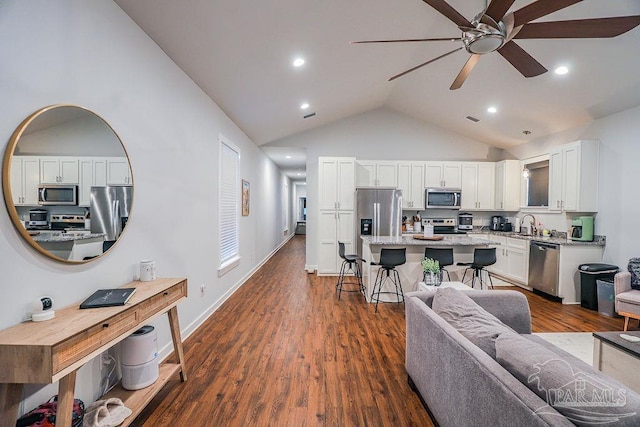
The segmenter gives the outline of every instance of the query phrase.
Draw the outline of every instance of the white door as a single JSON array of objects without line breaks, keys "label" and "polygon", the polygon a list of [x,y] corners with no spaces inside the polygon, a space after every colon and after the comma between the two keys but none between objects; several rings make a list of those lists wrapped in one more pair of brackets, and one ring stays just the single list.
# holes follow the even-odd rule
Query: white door
[{"label": "white door", "polygon": [[40,183],[40,162],[38,157],[25,157],[22,162],[23,184],[23,190],[24,204],[29,205],[38,205],[38,187]]},{"label": "white door", "polygon": [[56,158],[52,158],[42,157],[40,163],[40,175],[41,173],[40,181],[44,184],[60,184],[60,171],[59,160]]},{"label": "white door", "polygon": [[563,156],[563,195],[561,208],[566,211],[574,211],[578,209],[579,180],[580,156],[580,148],[579,144],[571,144],[565,146]]},{"label": "white door", "polygon": [[477,191],[476,196],[477,204],[477,208],[483,210],[493,210],[495,201],[495,163],[479,163],[477,173]]},{"label": "white door", "polygon": [[93,164],[92,160],[88,159],[81,159],[79,162],[79,185],[78,206],[90,206],[90,194],[91,186],[93,186],[93,178],[94,174],[93,168]]},{"label": "white door", "polygon": [[506,170],[504,161],[496,163],[495,176],[495,210],[504,210],[505,208],[504,202],[505,190],[505,174]]},{"label": "white door", "polygon": [[402,190],[403,197],[402,200],[402,208],[407,209],[412,207],[413,197],[411,189],[412,169],[410,162],[400,162],[398,165],[398,174],[397,187]]},{"label": "white door", "polygon": [[425,169],[425,187],[443,187],[443,164],[440,162],[426,162]]},{"label": "white door", "polygon": [[130,171],[128,162],[126,158],[114,160],[107,160],[107,185],[129,185],[132,183],[130,177]]},{"label": "white door", "polygon": [[355,161],[351,159],[338,160],[338,174],[337,189],[338,197],[337,201],[338,203],[337,208],[341,210],[353,210],[355,205]]},{"label": "white door", "polygon": [[338,213],[335,211],[321,211],[319,221],[319,236],[320,246],[319,250],[318,273],[325,274],[332,274],[337,273],[338,246],[337,245],[337,217]]},{"label": "white door", "polygon": [[397,162],[377,162],[376,172],[376,176],[377,180],[376,185],[382,187],[391,187],[396,188],[398,184],[397,181]]},{"label": "white door", "polygon": [[359,187],[370,187],[375,186],[376,174],[376,166],[375,162],[371,161],[356,161],[356,185]]},{"label": "white door", "polygon": [[549,155],[549,198],[548,202],[550,211],[561,211],[561,205],[563,189],[563,151],[560,149],[551,151]]},{"label": "white door", "polygon": [[65,184],[79,184],[79,164],[77,158],[61,158],[59,163],[60,171],[60,183]]},{"label": "white door", "polygon": [[[425,205],[424,200],[424,163],[413,163],[411,166],[411,177],[410,184],[411,182],[410,191],[406,194],[411,200],[411,207],[419,210],[423,210]],[[403,200],[405,196],[405,192],[403,190]]]},{"label": "white door", "polygon": [[443,186],[449,188],[461,188],[461,163],[457,162],[444,162],[442,168],[442,174]]},{"label": "white door", "polygon": [[462,192],[461,197],[461,209],[468,210],[473,210],[477,209],[476,192],[477,194],[477,165],[474,163],[463,163],[461,171],[461,188]]}]

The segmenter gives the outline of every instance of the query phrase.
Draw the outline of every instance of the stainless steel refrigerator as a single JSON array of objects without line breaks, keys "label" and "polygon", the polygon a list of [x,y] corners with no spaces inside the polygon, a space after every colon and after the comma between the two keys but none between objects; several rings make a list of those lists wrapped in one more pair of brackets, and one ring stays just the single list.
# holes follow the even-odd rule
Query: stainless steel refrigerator
[{"label": "stainless steel refrigerator", "polygon": [[402,190],[391,188],[356,188],[356,243],[358,255],[362,256],[362,245],[359,235],[386,236],[401,236],[402,214]]},{"label": "stainless steel refrigerator", "polygon": [[90,196],[91,233],[105,233],[105,241],[103,245],[103,251],[105,251],[113,245],[122,232],[127,222],[132,204],[133,194],[133,188],[130,186],[106,186],[102,187],[91,187]]}]

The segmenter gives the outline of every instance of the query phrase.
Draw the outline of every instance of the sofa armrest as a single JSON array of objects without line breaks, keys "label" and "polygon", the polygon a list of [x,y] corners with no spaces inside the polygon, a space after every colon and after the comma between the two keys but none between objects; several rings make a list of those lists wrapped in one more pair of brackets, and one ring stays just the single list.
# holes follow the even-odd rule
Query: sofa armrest
[{"label": "sofa armrest", "polygon": [[614,282],[615,296],[621,293],[626,292],[631,290],[631,274],[627,271],[617,273],[614,277]]},{"label": "sofa armrest", "polygon": [[531,334],[531,317],[530,308],[526,296],[520,292],[509,290],[496,290],[491,292],[483,291],[466,291],[467,295],[483,308],[520,334]]}]

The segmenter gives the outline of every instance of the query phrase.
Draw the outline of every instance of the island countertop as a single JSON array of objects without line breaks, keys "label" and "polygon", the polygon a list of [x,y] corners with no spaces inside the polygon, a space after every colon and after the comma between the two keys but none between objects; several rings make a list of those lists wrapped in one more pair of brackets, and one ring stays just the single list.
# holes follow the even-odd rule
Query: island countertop
[{"label": "island countertop", "polygon": [[447,247],[456,246],[499,246],[499,243],[484,238],[476,237],[472,235],[444,235],[442,240],[424,240],[416,239],[412,236],[380,236],[362,235],[361,237],[363,244],[374,245],[392,245],[415,246],[443,246]]},{"label": "island countertop", "polygon": [[101,233],[78,234],[68,233],[41,233],[43,234],[32,236],[32,237],[35,242],[42,243],[67,242],[81,241],[85,240],[94,239],[104,239],[105,234]]}]

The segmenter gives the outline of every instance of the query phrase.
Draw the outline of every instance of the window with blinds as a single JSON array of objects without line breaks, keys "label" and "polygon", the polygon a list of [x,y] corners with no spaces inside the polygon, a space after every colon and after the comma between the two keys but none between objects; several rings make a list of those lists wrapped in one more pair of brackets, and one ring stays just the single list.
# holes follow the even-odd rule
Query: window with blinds
[{"label": "window with blinds", "polygon": [[239,254],[239,217],[240,195],[240,150],[234,145],[220,135],[219,176],[219,185],[220,251],[220,266],[218,270],[220,276],[239,264],[240,259]]}]

